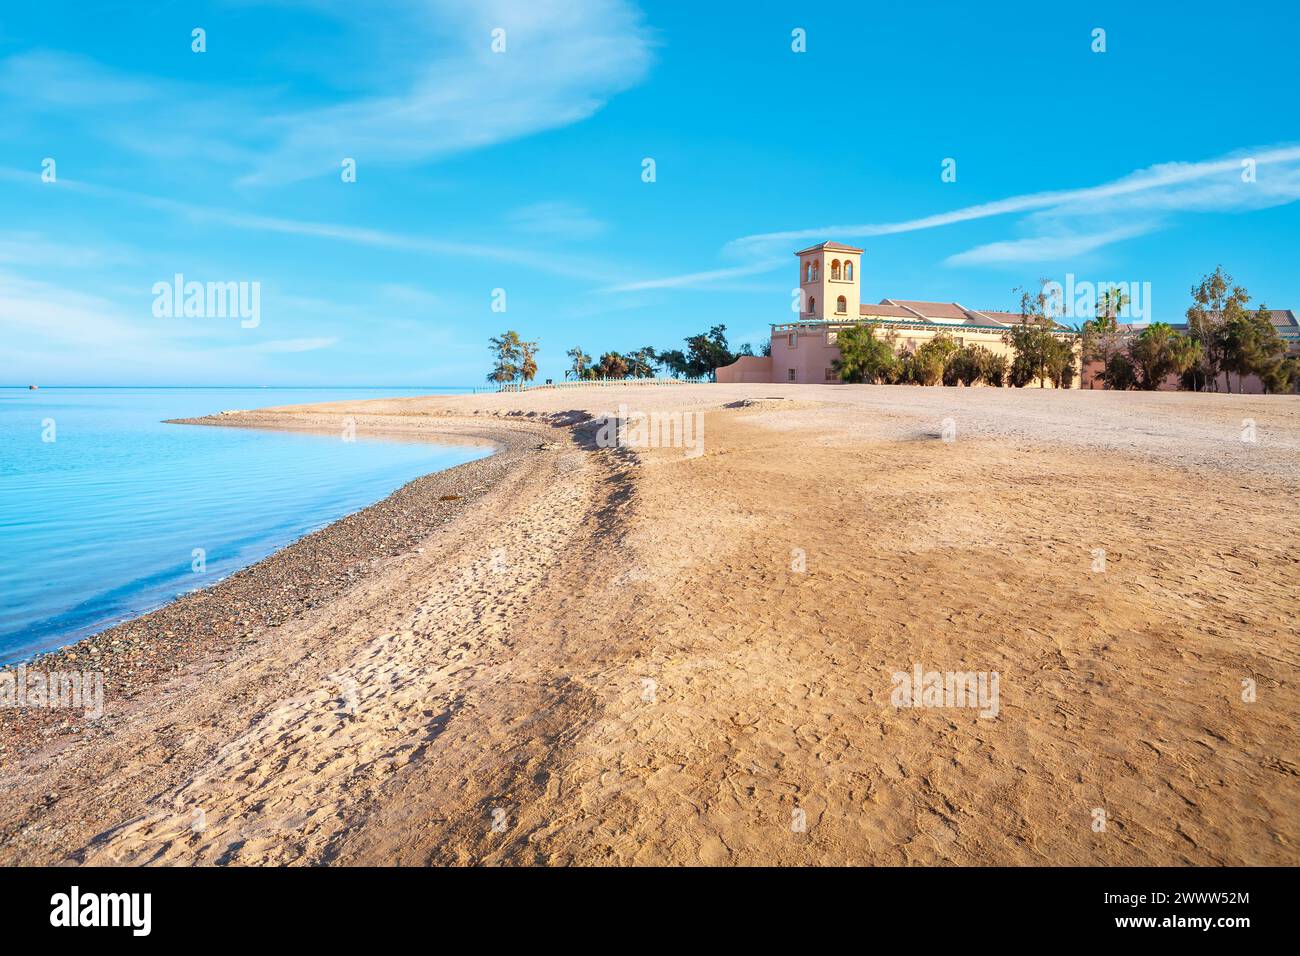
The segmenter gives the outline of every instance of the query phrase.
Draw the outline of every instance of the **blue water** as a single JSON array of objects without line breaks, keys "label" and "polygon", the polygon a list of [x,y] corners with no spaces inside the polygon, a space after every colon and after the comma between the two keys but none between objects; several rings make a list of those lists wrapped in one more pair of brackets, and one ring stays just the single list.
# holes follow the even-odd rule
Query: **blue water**
[{"label": "blue water", "polygon": [[[228,409],[430,393],[430,389],[244,389],[0,388],[0,663],[11,662],[71,642],[156,607],[189,590],[211,584],[309,532],[379,500],[413,478],[490,454],[488,447],[359,439],[350,443],[337,436],[163,424],[164,419],[202,415]],[[194,571],[195,548],[205,551],[205,569]],[[43,441],[52,418],[54,441]]]}]

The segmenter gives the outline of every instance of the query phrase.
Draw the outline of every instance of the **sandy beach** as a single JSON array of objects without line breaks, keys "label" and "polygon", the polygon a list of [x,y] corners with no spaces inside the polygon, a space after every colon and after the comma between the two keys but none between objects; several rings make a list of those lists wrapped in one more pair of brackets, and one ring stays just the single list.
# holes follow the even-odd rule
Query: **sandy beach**
[{"label": "sandy beach", "polygon": [[[397,399],[242,412],[196,422],[231,427],[330,429],[353,417],[359,433],[492,440],[499,453],[419,481],[210,588],[29,666],[100,666],[106,675],[104,716],[0,711],[0,864],[756,864],[1175,865],[1300,864],[1300,627],[1295,616],[1300,585],[1300,403],[1294,397],[865,386],[676,385]],[[895,706],[893,674],[921,671],[997,673],[996,716],[969,707]],[[702,449],[601,447],[601,419],[623,406],[632,413],[703,415]]]}]

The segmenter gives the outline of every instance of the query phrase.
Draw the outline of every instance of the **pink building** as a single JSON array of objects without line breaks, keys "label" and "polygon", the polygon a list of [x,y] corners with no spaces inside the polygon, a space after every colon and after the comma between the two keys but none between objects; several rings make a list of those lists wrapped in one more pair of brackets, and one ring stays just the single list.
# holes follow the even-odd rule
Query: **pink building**
[{"label": "pink building", "polygon": [[[898,348],[912,351],[942,332],[948,334],[960,345],[978,345],[1010,359],[1013,353],[1001,337],[1022,319],[1021,314],[995,310],[975,310],[954,302],[884,299],[874,304],[862,304],[860,294],[861,249],[835,242],[824,242],[795,253],[799,261],[799,294],[797,319],[771,325],[771,357],[747,357],[716,371],[718,382],[838,383],[833,364],[840,354],[836,341],[840,329],[867,322],[895,341]],[[1078,337],[1062,326],[1060,336]]]}]

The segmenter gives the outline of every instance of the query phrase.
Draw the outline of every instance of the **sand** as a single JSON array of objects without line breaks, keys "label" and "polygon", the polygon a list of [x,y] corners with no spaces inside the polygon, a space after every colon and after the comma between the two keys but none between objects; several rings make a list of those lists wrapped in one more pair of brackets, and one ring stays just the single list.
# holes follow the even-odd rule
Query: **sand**
[{"label": "sand", "polygon": [[[220,425],[330,428],[353,416],[360,432],[471,433],[503,442],[507,453],[436,476],[351,519],[349,550],[386,514],[390,535],[441,501],[436,481],[473,492],[375,559],[347,550],[367,571],[330,585],[323,599],[246,617],[238,640],[213,641],[205,628],[228,611],[220,586],[190,611],[178,669],[149,671],[130,695],[109,693],[105,716],[35,739],[1,722],[0,863],[149,864],[1294,864],[1300,861],[1298,642],[1300,401],[1287,397],[888,387],[741,385],[601,388],[353,403],[221,416]],[[704,413],[704,450],[599,448],[595,420],[622,404],[635,411]],[[969,707],[895,707],[893,674],[921,670],[998,673],[997,716]],[[284,580],[285,551],[244,573],[271,589]],[[146,635],[172,608],[133,623]],[[329,553],[341,521],[312,546]]]}]

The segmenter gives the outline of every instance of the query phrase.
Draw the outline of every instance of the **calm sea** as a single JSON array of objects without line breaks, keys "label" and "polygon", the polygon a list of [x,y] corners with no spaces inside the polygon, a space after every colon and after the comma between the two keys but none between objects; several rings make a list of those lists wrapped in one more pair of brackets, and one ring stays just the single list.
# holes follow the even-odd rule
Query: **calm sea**
[{"label": "calm sea", "polygon": [[[341,437],[163,424],[164,419],[202,415],[226,409],[460,391],[469,389],[272,389],[0,388],[0,664],[73,642],[220,579],[310,532],[379,500],[413,478],[490,454],[488,447],[369,440],[343,441]],[[195,572],[195,549],[202,549],[204,570]]]}]

